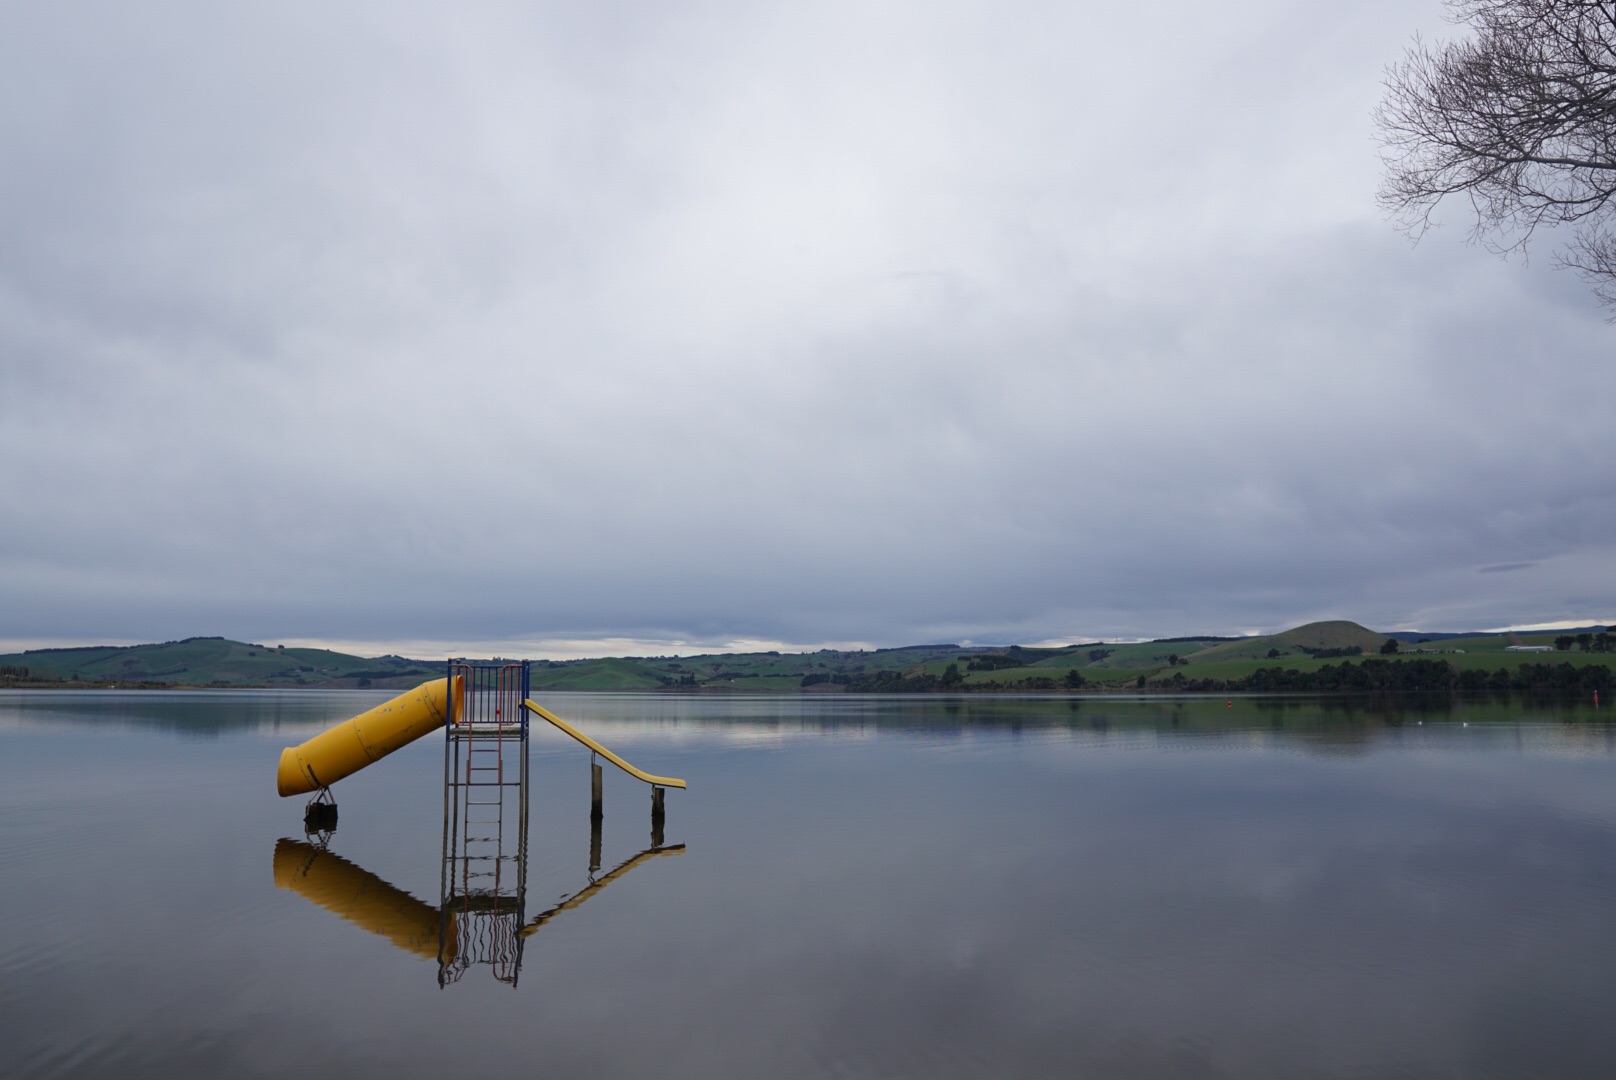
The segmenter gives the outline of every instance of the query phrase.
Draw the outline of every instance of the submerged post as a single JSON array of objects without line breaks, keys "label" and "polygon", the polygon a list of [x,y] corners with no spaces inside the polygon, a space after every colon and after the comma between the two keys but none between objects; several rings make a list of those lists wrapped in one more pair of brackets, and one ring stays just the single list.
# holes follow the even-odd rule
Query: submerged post
[{"label": "submerged post", "polygon": [[603,819],[603,771],[595,755],[591,754],[591,821],[597,823]]},{"label": "submerged post", "polygon": [[653,847],[659,847],[663,845],[665,816],[664,803],[664,788],[653,785],[651,800],[651,842]]}]

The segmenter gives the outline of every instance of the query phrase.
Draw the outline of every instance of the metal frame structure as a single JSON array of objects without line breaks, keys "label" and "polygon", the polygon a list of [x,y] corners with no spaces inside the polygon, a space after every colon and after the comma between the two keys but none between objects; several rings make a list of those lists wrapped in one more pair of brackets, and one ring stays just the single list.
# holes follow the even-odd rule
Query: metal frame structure
[{"label": "metal frame structure", "polygon": [[514,987],[519,973],[524,936],[520,932],[525,923],[528,833],[528,727],[529,665],[527,661],[483,663],[454,660],[448,662],[448,713],[445,728],[443,854],[440,888],[439,984],[456,982],[474,964],[490,964],[497,979]]}]

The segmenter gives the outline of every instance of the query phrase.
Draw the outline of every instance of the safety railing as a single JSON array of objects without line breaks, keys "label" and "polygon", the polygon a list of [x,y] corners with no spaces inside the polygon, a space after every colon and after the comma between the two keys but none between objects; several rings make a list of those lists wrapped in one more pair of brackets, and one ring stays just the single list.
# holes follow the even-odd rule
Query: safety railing
[{"label": "safety railing", "polygon": [[526,734],[527,716],[521,705],[529,693],[529,663],[521,662],[473,663],[461,660],[452,660],[447,664],[451,690],[446,728],[450,737],[465,733]]}]

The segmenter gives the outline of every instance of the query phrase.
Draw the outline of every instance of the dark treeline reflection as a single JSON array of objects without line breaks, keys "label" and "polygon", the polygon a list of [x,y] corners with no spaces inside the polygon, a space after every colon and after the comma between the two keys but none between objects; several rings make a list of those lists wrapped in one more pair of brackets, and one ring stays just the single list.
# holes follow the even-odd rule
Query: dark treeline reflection
[{"label": "dark treeline reflection", "polygon": [[326,727],[391,698],[397,691],[171,690],[128,691],[112,690],[31,690],[0,692],[0,720],[57,726],[114,724],[163,731],[184,736],[211,737],[226,733]]},{"label": "dark treeline reflection", "polygon": [[1194,735],[1236,734],[1255,731],[1302,738],[1372,739],[1377,733],[1426,724],[1456,723],[1501,725],[1554,723],[1602,730],[1616,718],[1616,713],[1589,700],[1506,695],[1259,695],[1021,696],[861,695],[709,698],[664,696],[564,695],[566,708],[592,720],[610,720],[627,713],[643,724],[694,724],[720,730],[728,724],[782,732],[888,731],[933,737],[982,732],[1156,733]]},{"label": "dark treeline reflection", "polygon": [[[593,721],[732,723],[805,731],[883,730],[943,733],[972,729],[1150,730],[1207,733],[1253,729],[1301,734],[1369,732],[1421,722],[1513,723],[1520,720],[1601,725],[1615,718],[1610,701],[1601,706],[1594,699],[1500,693],[1479,695],[1208,695],[1074,696],[806,695],[548,694],[544,699],[561,702],[574,714]],[[0,719],[57,726],[114,724],[208,738],[229,732],[313,729],[338,722],[391,697],[394,691],[203,690],[199,691],[0,691]]]}]

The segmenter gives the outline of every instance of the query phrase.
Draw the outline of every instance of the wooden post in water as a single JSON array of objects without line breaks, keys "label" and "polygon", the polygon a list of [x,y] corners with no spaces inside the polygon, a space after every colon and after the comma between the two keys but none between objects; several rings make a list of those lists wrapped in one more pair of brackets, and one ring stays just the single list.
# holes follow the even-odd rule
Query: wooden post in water
[{"label": "wooden post in water", "polygon": [[599,871],[601,863],[602,839],[602,817],[597,814],[592,816],[591,823],[591,833],[589,863],[589,873],[591,877]]},{"label": "wooden post in water", "polygon": [[651,840],[652,847],[661,847],[664,839],[665,810],[664,805],[664,791],[663,787],[652,785]]},{"label": "wooden post in water", "polygon": [[601,862],[603,807],[603,780],[602,769],[596,755],[591,753],[591,812],[590,875],[598,872]]}]

